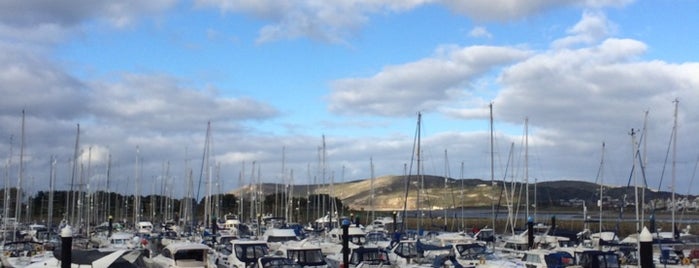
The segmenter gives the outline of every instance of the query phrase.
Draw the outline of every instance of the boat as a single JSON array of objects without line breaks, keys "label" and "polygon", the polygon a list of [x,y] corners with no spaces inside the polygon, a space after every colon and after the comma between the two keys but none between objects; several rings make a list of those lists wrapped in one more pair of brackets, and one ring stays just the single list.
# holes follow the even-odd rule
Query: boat
[{"label": "boat", "polygon": [[256,265],[261,268],[296,268],[307,267],[297,263],[293,260],[288,258],[277,256],[265,256],[258,258]]},{"label": "boat", "polygon": [[33,263],[41,261],[47,258],[53,257],[52,252],[48,250],[45,250],[43,243],[26,240],[22,241],[7,242],[2,245],[2,255],[0,255],[0,266],[5,267],[23,267]]},{"label": "boat", "polygon": [[141,221],[136,224],[136,230],[138,234],[149,235],[152,233],[153,229],[153,225],[151,222],[147,221]]},{"label": "boat", "polygon": [[171,243],[163,249],[160,254],[150,259],[151,263],[158,267],[169,267],[173,268],[180,267],[189,267],[212,268],[216,267],[213,251],[210,248],[203,244],[186,242]]},{"label": "boat", "polygon": [[269,254],[269,246],[265,241],[259,240],[232,240],[216,253],[217,254],[215,263],[220,267],[220,266],[232,268],[233,267],[248,267],[256,263],[259,258]]},{"label": "boat", "polygon": [[[78,250],[73,249],[71,253],[71,267],[119,267],[161,267],[159,266],[154,266],[148,261],[147,254],[147,250],[142,249],[130,250],[123,249],[112,251],[106,251],[102,249]],[[51,256],[37,262],[34,262],[26,266],[19,267],[32,268],[61,267],[62,257],[60,253],[60,249],[56,249]]]},{"label": "boat", "polygon": [[[537,268],[560,267],[566,267],[575,265],[575,259],[570,253],[561,251],[537,250],[530,250],[526,252],[522,258],[523,264],[528,268]],[[602,267],[615,267],[613,266],[599,266]]]},{"label": "boat", "polygon": [[[378,247],[359,247],[351,249],[349,257],[349,263],[343,266],[347,268],[352,267],[399,267],[398,265],[391,262],[388,251],[386,249]],[[339,267],[342,262],[343,255],[341,252],[333,255],[328,255],[327,259],[331,267]]]},{"label": "boat", "polygon": [[292,260],[296,263],[304,267],[315,267],[319,268],[328,267],[327,261],[325,259],[323,255],[320,247],[316,247],[311,245],[302,247],[296,246],[290,246],[285,248],[283,255],[287,258]]}]

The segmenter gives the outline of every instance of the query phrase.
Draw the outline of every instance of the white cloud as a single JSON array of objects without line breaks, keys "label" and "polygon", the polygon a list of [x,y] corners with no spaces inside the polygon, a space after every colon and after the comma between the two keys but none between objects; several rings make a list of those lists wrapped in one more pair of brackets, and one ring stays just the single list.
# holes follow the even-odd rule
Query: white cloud
[{"label": "white cloud", "polygon": [[430,0],[417,0],[396,2],[387,0],[377,1],[359,0],[317,1],[309,0],[305,1],[285,2],[270,0],[253,0],[237,1],[215,0],[196,0],[195,5],[199,7],[214,7],[226,12],[250,14],[262,20],[271,22],[262,27],[257,38],[257,43],[262,43],[304,37],[331,43],[345,43],[347,38],[351,36],[369,20],[368,15],[389,12],[399,12],[412,9],[432,1]]},{"label": "white cloud", "polygon": [[274,116],[278,113],[274,108],[252,99],[244,98],[222,98],[214,92],[206,92],[180,86],[178,81],[171,77],[163,75],[148,75],[126,74],[119,83],[96,83],[91,85],[91,97],[93,101],[90,106],[95,115],[110,124],[117,124],[127,128],[156,131],[182,131],[188,129],[194,124],[203,124],[207,121],[236,123],[241,120],[260,120]]},{"label": "white cloud", "polygon": [[334,90],[329,97],[329,109],[333,112],[343,114],[375,114],[390,116],[413,115],[416,111],[427,110],[434,110],[442,104],[458,100],[460,93],[473,79],[499,65],[522,59],[527,56],[529,52],[518,49],[503,47],[473,46],[464,48],[450,47],[443,47],[437,50],[437,56],[399,65],[386,67],[380,72],[369,78],[349,78],[335,81],[332,86]]},{"label": "white cloud", "polygon": [[[539,150],[546,152],[551,166],[581,166],[594,167],[599,159],[590,160],[586,155],[598,153],[601,142],[606,142],[610,160],[616,162],[626,158],[631,147],[628,134],[632,128],[642,129],[643,111],[649,111],[652,119],[647,138],[653,140],[649,145],[649,163],[647,171],[650,176],[658,176],[663,162],[663,155],[656,152],[664,152],[667,147],[666,141],[671,129],[673,101],[677,97],[687,104],[699,99],[696,89],[699,85],[699,80],[691,72],[698,73],[699,64],[673,64],[660,61],[644,61],[640,59],[647,49],[645,44],[637,40],[608,38],[593,46],[574,49],[555,49],[538,54],[505,69],[500,76],[501,90],[494,101],[496,105],[496,117],[500,121],[516,124],[523,122],[523,117],[529,117],[533,131],[539,139]],[[691,105],[681,106],[686,122],[699,113]],[[577,168],[566,169],[567,176],[585,177],[585,170]],[[626,182],[622,180],[625,170],[609,176],[618,184]],[[683,135],[697,131],[697,125],[687,125]],[[689,147],[698,146],[695,141],[686,141]]]},{"label": "white cloud", "polygon": [[616,26],[607,20],[606,16],[600,12],[584,12],[581,20],[576,25],[566,31],[570,35],[554,41],[552,46],[555,48],[565,48],[577,45],[587,45],[594,44],[612,35],[616,32]]},{"label": "white cloud", "polygon": [[479,38],[492,38],[492,35],[485,27],[481,26],[476,26],[478,27],[474,27],[469,33],[469,36]]},{"label": "white cloud", "polygon": [[538,0],[530,1],[508,0],[475,0],[471,1],[451,0],[441,0],[441,2],[455,12],[480,21],[504,21],[520,19],[530,16],[538,15],[538,14],[549,10],[566,6],[575,6],[599,8],[609,6],[623,6],[633,1],[629,0]]},{"label": "white cloud", "polygon": [[117,28],[131,26],[142,17],[157,14],[174,6],[176,0],[165,0],[143,1],[133,0],[119,1],[97,0],[35,1],[8,0],[0,2],[0,40],[6,40],[15,43],[21,43],[37,45],[52,45],[63,40],[69,35],[78,31],[88,21],[104,21]]},{"label": "white cloud", "polygon": [[[506,0],[479,0],[471,1],[449,0],[413,0],[409,1],[373,0],[339,0],[325,1],[307,0],[290,2],[269,0],[248,0],[238,1],[216,0],[195,0],[195,6],[202,8],[214,7],[225,13],[233,13],[248,14],[268,23],[260,29],[256,42],[262,43],[288,39],[303,38],[308,38],[324,42],[344,44],[363,27],[370,21],[370,15],[405,12],[428,5],[443,5],[456,13],[481,21],[503,21],[514,20],[534,16],[546,11],[567,6],[574,6],[582,8],[600,8],[612,6],[624,6],[633,0],[544,0],[528,1]],[[490,37],[489,33],[482,28],[475,28],[470,35],[476,37]]]},{"label": "white cloud", "polygon": [[41,54],[16,46],[0,44],[0,48],[3,52],[0,56],[0,83],[2,87],[3,96],[0,100],[0,113],[15,113],[25,108],[31,107],[33,115],[58,119],[67,119],[83,114],[86,106],[86,98],[84,94],[84,84],[70,76],[52,62],[43,58]]}]

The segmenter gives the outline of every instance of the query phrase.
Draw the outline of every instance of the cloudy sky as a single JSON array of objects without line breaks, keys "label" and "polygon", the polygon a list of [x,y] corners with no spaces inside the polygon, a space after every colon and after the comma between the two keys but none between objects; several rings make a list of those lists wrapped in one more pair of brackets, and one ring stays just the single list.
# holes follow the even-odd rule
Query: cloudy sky
[{"label": "cloudy sky", "polygon": [[[699,182],[692,183],[698,157],[699,108],[699,29],[696,19],[699,1],[565,0],[518,1],[514,0],[415,0],[405,1],[377,0],[288,1],[262,0],[49,1],[8,0],[0,2],[0,156],[3,160],[3,183],[17,186],[22,143],[24,139],[22,187],[30,191],[47,190],[53,158],[58,190],[70,187],[77,128],[80,124],[78,168],[92,189],[106,189],[106,166],[111,158],[110,191],[159,193],[166,184],[178,196],[185,194],[189,169],[197,187],[201,174],[208,121],[211,122],[210,162],[212,177],[221,177],[223,191],[234,189],[256,176],[267,182],[284,180],[297,184],[364,179],[376,175],[399,175],[409,172],[415,138],[418,113],[422,113],[421,138],[421,163],[424,173],[457,178],[490,178],[490,131],[488,106],[493,103],[495,178],[520,181],[540,181],[570,179],[625,186],[632,174],[634,139],[645,160],[648,187],[670,191],[674,161],[677,192],[699,194]],[[676,151],[671,144],[676,103],[678,108]],[[325,169],[318,161],[325,136]],[[22,110],[25,114],[25,130],[22,136]]]}]

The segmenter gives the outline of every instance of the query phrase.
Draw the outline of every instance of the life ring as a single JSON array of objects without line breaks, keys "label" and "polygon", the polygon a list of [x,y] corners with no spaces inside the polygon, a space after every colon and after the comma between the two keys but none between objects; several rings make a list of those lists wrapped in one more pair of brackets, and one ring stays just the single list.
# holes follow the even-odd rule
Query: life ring
[{"label": "life ring", "polygon": [[682,264],[685,265],[689,265],[691,262],[689,258],[686,257],[682,259]]}]

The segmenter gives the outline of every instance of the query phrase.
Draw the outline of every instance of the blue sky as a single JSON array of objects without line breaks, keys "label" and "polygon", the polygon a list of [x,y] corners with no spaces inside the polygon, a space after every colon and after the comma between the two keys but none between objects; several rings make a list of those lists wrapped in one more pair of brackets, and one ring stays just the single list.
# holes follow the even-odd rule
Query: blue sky
[{"label": "blue sky", "polygon": [[[673,121],[674,100],[679,99],[677,179],[691,194],[699,194],[699,185],[691,178],[699,147],[692,134],[699,130],[695,103],[699,100],[698,29],[695,17],[699,1],[639,1],[623,0],[551,1],[464,1],[442,0],[390,1],[244,1],[206,0],[184,1],[63,1],[61,6],[48,1],[10,0],[0,4],[0,57],[1,106],[2,138],[0,153],[16,178],[22,109],[27,112],[27,175],[38,181],[47,177],[51,155],[58,157],[59,187],[67,187],[76,124],[81,124],[81,161],[96,167],[85,176],[98,188],[106,187],[104,171],[109,153],[118,167],[113,179],[124,182],[115,190],[129,192],[135,181],[168,181],[176,195],[184,194],[185,169],[199,167],[207,121],[213,122],[213,162],[221,163],[222,192],[240,186],[239,173],[249,174],[252,161],[260,164],[263,181],[278,182],[293,170],[295,179],[286,183],[307,183],[319,174],[318,149],[325,134],[328,154],[327,165],[335,181],[369,178],[369,158],[374,159],[377,175],[400,175],[410,159],[418,112],[423,113],[423,154],[427,174],[444,175],[444,150],[448,151],[449,173],[457,178],[460,163],[464,161],[466,178],[490,178],[488,104],[493,102],[496,134],[497,177],[523,181],[524,121],[528,117],[531,177],[540,180],[576,179],[626,185],[632,163],[630,129],[643,129],[644,113],[648,110],[647,145],[649,187],[669,189],[669,180],[659,181]],[[144,164],[142,177],[134,178],[136,146]],[[596,178],[604,141],[606,178]],[[517,162],[504,174],[511,143],[514,147]],[[175,171],[165,177],[161,167],[169,161]],[[286,152],[284,177],[281,170],[282,147]]]}]

